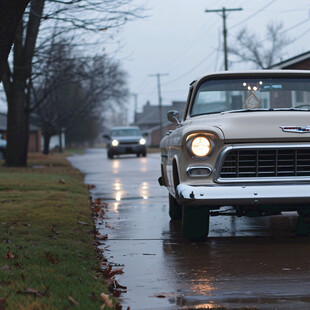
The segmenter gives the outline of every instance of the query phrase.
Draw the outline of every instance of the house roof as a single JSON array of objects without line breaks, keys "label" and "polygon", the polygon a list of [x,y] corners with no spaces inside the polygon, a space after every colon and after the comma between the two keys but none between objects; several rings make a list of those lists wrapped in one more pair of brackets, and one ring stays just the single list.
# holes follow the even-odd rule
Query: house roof
[{"label": "house roof", "polygon": [[[148,104],[143,107],[143,112],[139,113],[137,113],[136,125],[140,126],[147,125],[152,125],[157,126],[160,122],[159,106],[157,105],[152,105]],[[181,116],[183,112],[185,106],[185,102],[183,101],[174,101],[172,105],[166,106],[168,105],[162,105],[161,112],[161,117],[164,124],[167,120],[167,115],[168,111],[173,110],[178,110]]]},{"label": "house roof", "polygon": [[295,64],[308,59],[310,58],[310,51],[306,51],[308,52],[303,53],[288,59],[273,65],[268,69],[278,69],[285,68],[287,67]]}]

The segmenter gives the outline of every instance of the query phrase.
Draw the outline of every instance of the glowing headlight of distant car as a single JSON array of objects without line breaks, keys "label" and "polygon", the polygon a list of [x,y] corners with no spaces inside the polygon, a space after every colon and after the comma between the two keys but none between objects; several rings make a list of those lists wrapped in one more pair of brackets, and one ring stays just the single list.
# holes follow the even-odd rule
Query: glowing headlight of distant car
[{"label": "glowing headlight of distant car", "polygon": [[146,144],[146,140],[143,138],[141,138],[139,142],[141,146],[142,145],[145,145]]},{"label": "glowing headlight of distant car", "polygon": [[115,139],[111,141],[113,142],[111,143],[113,147],[115,147],[119,145],[119,142]]},{"label": "glowing headlight of distant car", "polygon": [[190,147],[191,151],[195,156],[200,157],[204,157],[208,155],[210,153],[211,149],[211,143],[209,139],[203,136],[196,136],[192,141]]}]

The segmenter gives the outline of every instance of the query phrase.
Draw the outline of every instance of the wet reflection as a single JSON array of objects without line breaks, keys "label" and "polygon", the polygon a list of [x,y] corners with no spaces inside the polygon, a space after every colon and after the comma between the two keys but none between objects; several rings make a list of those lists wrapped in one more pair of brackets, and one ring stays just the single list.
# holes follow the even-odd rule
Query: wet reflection
[{"label": "wet reflection", "polygon": [[117,214],[119,214],[119,210],[118,210],[120,203],[116,202],[114,203],[113,204],[112,211],[116,213]]},{"label": "wet reflection", "polygon": [[145,158],[144,158],[140,159],[140,160],[142,164],[140,167],[140,171],[144,173],[148,171],[147,168],[147,159]]},{"label": "wet reflection", "polygon": [[120,161],[117,159],[116,159],[112,161],[112,164],[113,174],[118,174],[120,166]]},{"label": "wet reflection", "polygon": [[115,200],[118,201],[122,200],[122,199],[124,195],[124,191],[122,189],[122,182],[121,184],[120,179],[117,178],[113,184],[113,186],[115,193]]},{"label": "wet reflection", "polygon": [[139,193],[142,198],[146,200],[147,199],[149,198],[149,184],[146,182],[142,182],[142,184],[140,186]]},{"label": "wet reflection", "polygon": [[[298,216],[294,213],[286,213],[282,216],[273,216],[254,218],[245,218],[216,217],[216,225],[212,225],[213,218],[211,216],[211,236],[203,242],[191,243],[183,239],[181,232],[181,221],[170,222],[170,238],[163,241],[164,258],[166,269],[180,294],[175,303],[179,306],[190,306],[194,309],[211,306],[236,306],[240,304],[260,307],[264,302],[278,304],[285,297],[290,296],[290,303],[299,302],[302,297],[303,307],[310,308],[309,301],[305,299],[308,294],[310,266],[308,263],[310,259],[310,245],[308,236],[310,231],[310,218]],[[302,284],[297,286],[288,285],[287,283],[298,283]],[[217,233],[218,229],[222,233]]]}]

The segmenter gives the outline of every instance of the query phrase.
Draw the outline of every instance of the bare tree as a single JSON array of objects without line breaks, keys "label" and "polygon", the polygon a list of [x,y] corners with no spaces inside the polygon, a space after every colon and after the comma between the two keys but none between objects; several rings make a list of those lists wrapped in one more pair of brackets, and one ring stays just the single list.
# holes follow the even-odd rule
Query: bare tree
[{"label": "bare tree", "polygon": [[244,28],[238,33],[234,47],[229,48],[229,53],[236,56],[237,62],[248,62],[254,64],[258,68],[264,69],[268,68],[277,61],[279,61],[284,54],[284,49],[288,44],[292,42],[283,32],[283,24],[281,23],[276,24],[270,23],[267,25],[265,37],[264,39],[259,38],[257,34],[251,32],[246,28]]},{"label": "bare tree", "polygon": [[139,9],[130,6],[132,0],[49,0],[31,0],[29,8],[25,11],[23,22],[20,22],[17,28],[14,44],[12,63],[6,62],[2,79],[8,105],[7,146],[6,166],[27,166],[27,161],[29,116],[35,107],[30,106],[30,92],[33,82],[32,78],[36,47],[45,40],[37,37],[40,31],[46,31],[51,25],[51,20],[57,20],[61,26],[58,31],[67,33],[79,29],[87,31],[99,32],[106,31],[107,29],[119,27],[132,18],[137,17]]},{"label": "bare tree", "polygon": [[128,91],[126,81],[126,75],[120,68],[118,63],[110,59],[107,55],[95,56],[87,59],[80,57],[69,42],[64,39],[50,45],[49,57],[39,62],[42,68],[42,73],[41,84],[33,85],[31,101],[31,106],[38,106],[34,114],[34,120],[36,124],[42,128],[44,139],[44,153],[48,155],[50,138],[54,135],[68,131],[87,119],[90,121],[98,118],[104,109],[105,111],[111,108],[110,104],[119,105],[125,101],[128,95]]},{"label": "bare tree", "polygon": [[30,0],[2,0],[0,3],[0,47],[1,45],[0,54],[0,82],[2,77],[4,67],[6,64],[9,53],[13,43],[16,29],[21,19],[25,9]]}]

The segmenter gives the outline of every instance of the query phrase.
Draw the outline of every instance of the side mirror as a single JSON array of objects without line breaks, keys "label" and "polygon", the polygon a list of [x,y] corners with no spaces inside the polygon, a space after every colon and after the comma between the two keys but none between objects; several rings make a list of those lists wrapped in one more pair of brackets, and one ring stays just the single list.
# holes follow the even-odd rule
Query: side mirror
[{"label": "side mirror", "polygon": [[111,137],[109,135],[105,134],[104,133],[103,138],[110,140],[111,140]]},{"label": "side mirror", "polygon": [[145,132],[141,135],[144,137],[148,137],[149,135],[149,133],[147,132]]},{"label": "side mirror", "polygon": [[174,122],[178,124],[178,125],[180,124],[179,117],[179,112],[175,110],[171,110],[173,111],[169,111],[167,114],[167,117],[170,122]]}]

